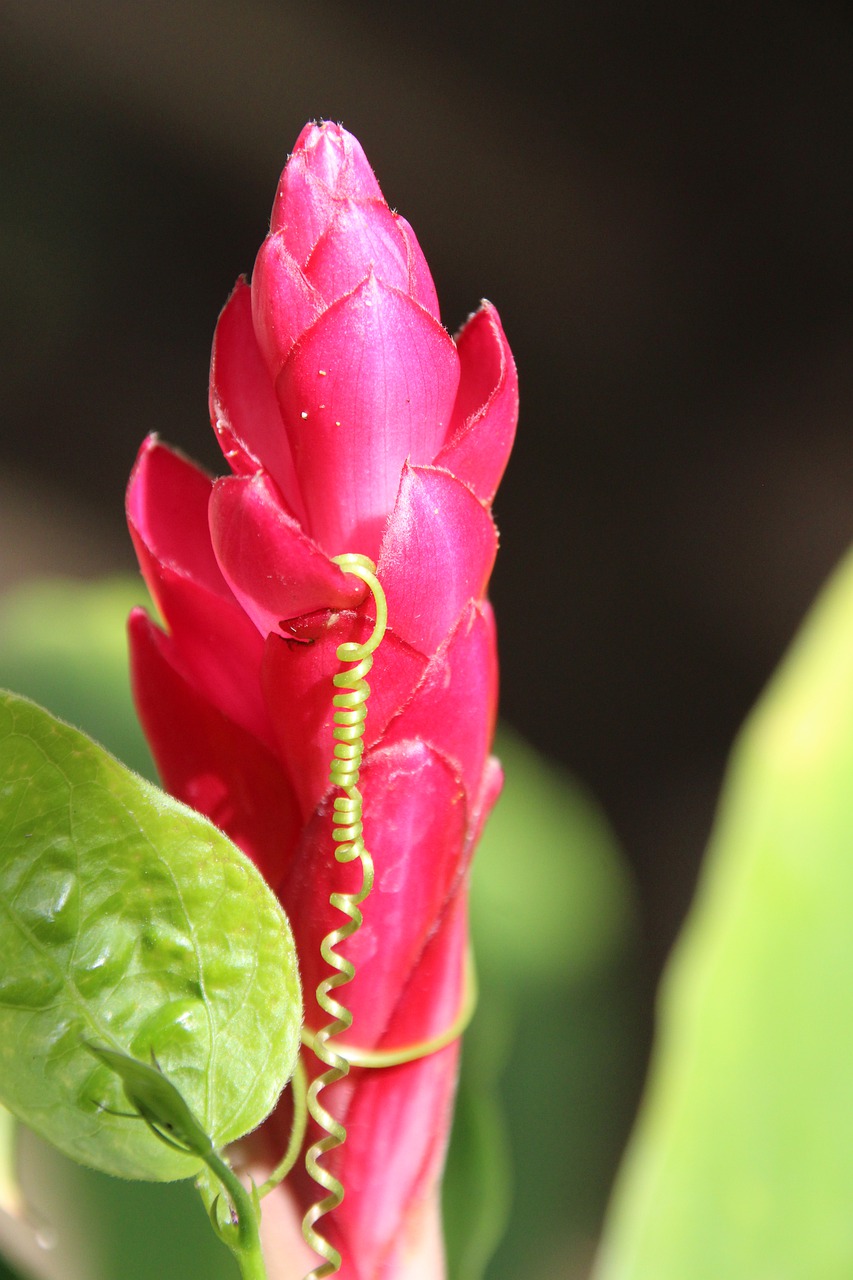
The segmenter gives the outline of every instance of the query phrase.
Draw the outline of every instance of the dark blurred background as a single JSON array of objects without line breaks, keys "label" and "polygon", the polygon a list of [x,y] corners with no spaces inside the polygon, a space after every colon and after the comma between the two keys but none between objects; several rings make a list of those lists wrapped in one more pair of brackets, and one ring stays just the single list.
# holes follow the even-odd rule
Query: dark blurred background
[{"label": "dark blurred background", "polygon": [[455,329],[484,294],[498,306],[520,367],[523,410],[517,447],[496,508],[504,542],[492,588],[501,630],[504,717],[593,788],[613,822],[639,882],[651,973],[661,964],[689,901],[731,740],[825,576],[853,535],[853,14],[841,3],[551,3],[547,0],[392,5],[376,0],[150,0],[5,0],[0,10],[0,294],[4,468],[0,486],[0,580],[5,585],[33,572],[90,574],[133,565],[122,517],[122,491],[141,437],[152,429],[212,467],[222,467],[206,418],[207,358],[215,319],[239,272],[250,271],[285,156],[307,118],[335,117],[359,136],[390,200],[413,223],[432,267],[448,328]]}]

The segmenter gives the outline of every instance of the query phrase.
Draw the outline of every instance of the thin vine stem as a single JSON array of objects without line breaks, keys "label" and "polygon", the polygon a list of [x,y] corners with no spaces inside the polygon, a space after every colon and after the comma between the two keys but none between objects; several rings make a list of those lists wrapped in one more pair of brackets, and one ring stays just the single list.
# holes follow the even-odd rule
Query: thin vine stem
[{"label": "thin vine stem", "polygon": [[227,1163],[214,1151],[205,1156],[205,1162],[215,1176],[225,1187],[237,1216],[236,1233],[234,1240],[221,1236],[231,1249],[240,1267],[242,1280],[268,1280],[261,1246],[256,1198],[250,1193]]},{"label": "thin vine stem", "polygon": [[293,1120],[288,1147],[282,1159],[266,1180],[257,1189],[259,1198],[263,1199],[271,1191],[287,1176],[295,1165],[303,1147],[307,1125],[307,1074],[304,1061],[301,1054],[297,1059],[293,1075],[290,1082],[293,1102]]}]

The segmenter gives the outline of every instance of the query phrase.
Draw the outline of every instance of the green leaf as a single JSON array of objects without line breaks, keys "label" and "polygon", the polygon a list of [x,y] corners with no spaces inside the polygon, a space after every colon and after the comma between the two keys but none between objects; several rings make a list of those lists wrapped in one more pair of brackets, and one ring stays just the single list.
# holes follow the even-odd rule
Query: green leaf
[{"label": "green leaf", "polygon": [[474,1026],[463,1042],[461,1071],[455,1106],[451,1143],[442,1190],[442,1214],[450,1280],[480,1280],[506,1229],[511,1203],[511,1167],[506,1124],[499,1099],[498,1082],[507,1054],[501,1051],[500,1041],[505,1041],[510,1019],[503,1033],[488,1009],[478,1011]]},{"label": "green leaf", "polygon": [[501,727],[495,748],[505,771],[504,790],[486,828],[474,865],[471,916],[479,969],[519,985],[564,982],[592,973],[618,955],[628,938],[637,936],[635,893],[611,829],[591,797],[578,781],[545,760],[506,726]]},{"label": "green leaf", "polygon": [[742,734],[734,753],[700,891],[662,986],[660,1035],[648,1098],[618,1187],[598,1270],[598,1280],[801,1280],[833,1280],[853,1274],[853,753],[853,555],[841,565]]},{"label": "green leaf", "polygon": [[211,824],[130,772],[89,739],[23,698],[0,694],[0,1024],[0,1100],[29,1125],[74,1158],[120,1176],[166,1180],[195,1174],[200,1161],[167,1149],[141,1121],[109,1114],[128,1111],[121,1080],[106,1064],[95,1061],[85,1042],[150,1062],[152,1053],[218,1148],[247,1133],[267,1115],[291,1073],[299,1047],[301,1008],[296,960],[289,926],[276,900],[250,862]]},{"label": "green leaf", "polygon": [[514,1280],[559,1258],[558,1274],[568,1276],[597,1231],[633,1109],[643,1066],[645,1030],[637,1013],[641,967],[637,962],[638,925],[633,886],[613,833],[597,806],[578,782],[546,760],[503,725],[495,749],[505,769],[505,786],[475,858],[471,900],[472,928],[480,994],[477,1012],[464,1039],[461,1084],[443,1191],[450,1280],[477,1280],[486,1271],[491,1280]]},{"label": "green leaf", "polygon": [[115,1073],[121,1079],[125,1096],[133,1109],[167,1145],[174,1144],[203,1158],[214,1152],[214,1145],[211,1137],[192,1112],[182,1094],[154,1061],[147,1063],[123,1053],[86,1042],[88,1050]]},{"label": "green leaf", "polygon": [[140,604],[153,608],[139,575],[89,581],[46,579],[20,584],[0,598],[0,685],[28,696],[68,722],[82,728],[126,764],[150,780],[156,780],[156,772],[133,707],[129,683],[126,629],[129,610]]}]

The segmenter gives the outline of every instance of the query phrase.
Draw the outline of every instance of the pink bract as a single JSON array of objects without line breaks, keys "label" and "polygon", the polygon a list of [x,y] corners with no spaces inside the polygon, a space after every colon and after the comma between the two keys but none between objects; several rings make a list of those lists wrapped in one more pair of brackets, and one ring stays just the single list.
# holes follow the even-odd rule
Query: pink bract
[{"label": "pink bract", "polygon": [[[250,284],[238,282],[218,321],[211,363],[210,411],[231,475],[215,480],[152,437],[143,443],[130,483],[126,510],[140,566],[163,618],[164,631],[139,610],[130,619],[132,678],[139,713],[167,789],[216,821],[254,860],[285,906],[297,941],[310,1028],[324,1023],[313,993],[327,971],[318,951],[321,938],[341,921],[328,894],[355,887],[359,872],[334,862],[330,815],[331,698],[338,643],[370,632],[372,596],[330,561],[345,551],[374,558],[389,601],[389,625],[373,666],[362,775],[366,840],[376,865],[376,887],[365,905],[365,924],[345,948],[357,967],[344,999],[355,1015],[351,1039],[363,1047],[397,1047],[437,1034],[453,1023],[463,995],[468,868],[477,837],[500,788],[500,770],[489,754],[497,709],[495,626],[485,594],[498,543],[489,508],[513,443],[518,403],[516,372],[496,311],[485,301],[453,340],[441,326],[433,281],[410,226],[389,209],[358,142],[337,125],[306,126],[284,171]],[[348,1128],[347,1143],[325,1161],[347,1188],[342,1206],[322,1222],[322,1231],[342,1251],[344,1280],[400,1280],[439,1275],[433,1221],[450,1120],[458,1045],[387,1070],[355,1069],[323,1099]],[[258,1159],[275,1158],[288,1123],[286,1102],[253,1139]],[[299,1173],[274,1195],[295,1198],[299,1216],[319,1195],[315,1184]],[[288,1274],[280,1232],[269,1264],[272,1276]]]}]

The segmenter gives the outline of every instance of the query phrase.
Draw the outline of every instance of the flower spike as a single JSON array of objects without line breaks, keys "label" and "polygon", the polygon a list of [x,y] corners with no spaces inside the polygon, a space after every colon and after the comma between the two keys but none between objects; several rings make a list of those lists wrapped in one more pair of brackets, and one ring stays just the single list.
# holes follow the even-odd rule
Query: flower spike
[{"label": "flower spike", "polygon": [[[283,172],[267,235],[250,277],[239,281],[219,318],[211,363],[210,418],[231,474],[215,480],[154,439],[144,444],[128,492],[128,514],[143,573],[161,610],[163,630],[139,611],[131,621],[132,682],[140,715],[165,787],[223,829],[261,870],[291,921],[309,1006],[303,1035],[306,1090],[320,1073],[354,1067],[343,1082],[315,1087],[309,1138],[327,1143],[314,1154],[327,1204],[318,1212],[318,1186],[300,1158],[284,1184],[305,1115],[298,1090],[243,1147],[251,1167],[266,1171],[270,1149],[289,1151],[261,1188],[271,1192],[270,1265],[306,1273],[314,1262],[299,1225],[309,1210],[309,1231],[347,1185],[346,1199],[325,1222],[327,1275],[341,1251],[341,1280],[443,1280],[439,1191],[458,1070],[458,1039],[473,1006],[474,984],[466,974],[468,886],[471,858],[502,781],[491,751],[498,692],[496,633],[486,591],[498,543],[490,507],[512,445],[519,401],[515,367],[496,310],[485,302],[453,339],[443,325],[428,267],[410,225],[388,206],[359,142],[339,125],[327,121],[306,125]],[[364,722],[368,653],[338,652],[385,621],[358,557],[339,559],[350,546],[370,557],[387,599],[389,626],[373,664],[369,719]],[[369,884],[357,790],[369,815],[369,843],[381,872],[360,931],[355,918]],[[337,990],[350,980],[347,961],[357,970],[345,994],[358,1044],[340,1032]],[[319,1119],[320,1100],[348,1135],[343,1147]],[[334,777],[329,783],[330,687],[335,676]],[[331,809],[338,860],[328,852]]]}]

